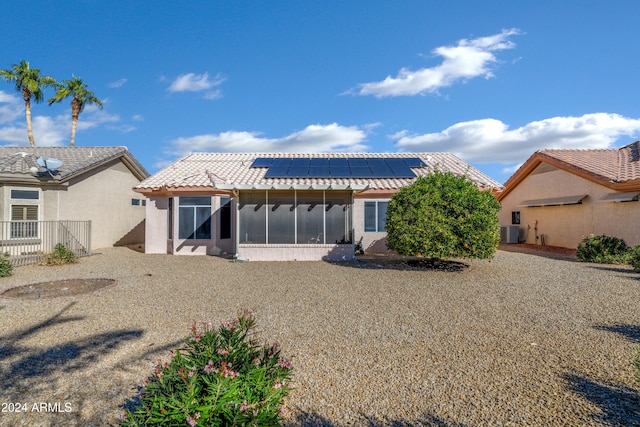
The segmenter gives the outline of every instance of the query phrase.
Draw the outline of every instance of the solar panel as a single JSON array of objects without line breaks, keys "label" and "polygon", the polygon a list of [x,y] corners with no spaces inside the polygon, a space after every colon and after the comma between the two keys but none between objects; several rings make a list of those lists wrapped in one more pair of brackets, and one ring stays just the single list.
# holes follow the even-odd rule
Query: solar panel
[{"label": "solar panel", "polygon": [[353,166],[350,168],[351,172],[351,177],[356,178],[370,178],[373,176],[371,170],[368,166]]},{"label": "solar panel", "polygon": [[291,158],[274,158],[272,163],[272,167],[284,167],[288,168],[289,167],[292,160]]},{"label": "solar panel", "polygon": [[348,178],[352,176],[350,168],[345,166],[337,166],[335,167],[331,166],[330,169],[330,177],[335,178]]},{"label": "solar panel", "polygon": [[348,162],[350,167],[368,167],[368,163],[366,158],[348,158]]},{"label": "solar panel", "polygon": [[412,167],[426,167],[427,165],[422,159],[415,157],[411,158],[403,158],[404,161],[407,166]]},{"label": "solar panel", "polygon": [[252,164],[251,167],[270,167],[273,161],[273,158],[256,158]]},{"label": "solar panel", "polygon": [[309,168],[309,177],[320,178],[326,178],[331,177],[330,169],[327,161],[327,166],[325,167],[313,167],[313,166]]},{"label": "solar panel", "polygon": [[310,167],[329,167],[329,159],[327,158],[311,158],[310,161]]},{"label": "solar panel", "polygon": [[308,158],[292,158],[291,161],[290,167],[304,167],[308,168],[310,163],[310,159]]},{"label": "solar panel", "polygon": [[372,173],[372,176],[380,178],[391,177],[395,177],[395,175],[391,169],[383,158],[368,158],[367,160]]},{"label": "solar panel", "polygon": [[267,171],[264,177],[267,178],[280,178],[287,177],[287,175],[288,167],[272,166],[271,165]]},{"label": "solar panel", "polygon": [[412,178],[416,176],[410,167],[423,167],[427,165],[419,158],[402,158],[398,157],[384,158],[374,157],[332,158],[277,158],[256,158],[250,167],[268,167],[265,178],[393,178]]},{"label": "solar panel", "polygon": [[415,177],[415,173],[411,170],[405,162],[403,158],[389,158],[385,160],[387,164],[397,179],[398,178],[411,178]]},{"label": "solar panel", "polygon": [[287,177],[299,178],[308,177],[309,173],[309,167],[293,167],[293,166],[288,169],[286,176]]}]

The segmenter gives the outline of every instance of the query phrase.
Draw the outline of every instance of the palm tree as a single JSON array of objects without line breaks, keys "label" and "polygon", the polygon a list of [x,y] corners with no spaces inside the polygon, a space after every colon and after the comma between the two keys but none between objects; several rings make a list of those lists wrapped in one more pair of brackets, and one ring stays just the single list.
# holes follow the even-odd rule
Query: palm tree
[{"label": "palm tree", "polygon": [[31,146],[35,146],[32,128],[31,115],[31,99],[33,98],[37,104],[42,101],[44,96],[42,89],[46,87],[55,85],[56,81],[53,77],[47,76],[40,76],[40,69],[30,68],[29,63],[23,60],[18,64],[14,64],[13,69],[5,70],[0,70],[0,77],[9,82],[15,82],[16,91],[21,92],[25,103],[27,129],[29,141]]},{"label": "palm tree", "polygon": [[97,105],[101,110],[103,107],[101,100],[97,98],[93,92],[88,90],[86,85],[81,78],[73,76],[71,80],[64,80],[63,83],[55,83],[56,91],[54,96],[48,100],[49,106],[55,102],[59,102],[68,97],[73,96],[71,103],[72,117],[72,124],[70,146],[74,146],[77,123],[80,114],[84,109],[86,105],[92,104]]}]

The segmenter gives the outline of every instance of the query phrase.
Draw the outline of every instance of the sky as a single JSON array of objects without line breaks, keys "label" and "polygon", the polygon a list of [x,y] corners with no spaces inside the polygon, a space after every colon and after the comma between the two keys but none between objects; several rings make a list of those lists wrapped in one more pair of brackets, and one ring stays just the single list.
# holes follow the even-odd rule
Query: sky
[{"label": "sky", "polygon": [[[190,152],[451,152],[502,184],[538,149],[615,149],[640,139],[640,36],[637,31],[639,0],[588,0],[396,1],[292,1],[171,1],[31,0],[28,8],[19,2],[6,2],[0,14],[0,69],[10,69],[22,60],[60,81],[79,76],[104,104],[104,109],[88,105],[79,117],[76,146],[126,146],[151,174]],[[45,89],[45,102],[32,105],[35,146],[68,146],[71,126],[70,99],[48,107],[53,90]],[[11,83],[0,81],[0,145],[28,145],[23,98]]]}]

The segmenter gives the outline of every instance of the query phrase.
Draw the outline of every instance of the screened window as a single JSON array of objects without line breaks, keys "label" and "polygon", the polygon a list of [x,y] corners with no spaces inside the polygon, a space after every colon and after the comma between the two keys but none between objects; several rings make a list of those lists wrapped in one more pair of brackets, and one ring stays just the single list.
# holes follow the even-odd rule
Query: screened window
[{"label": "screened window", "polygon": [[230,239],[231,237],[232,224],[231,207],[231,198],[227,197],[220,197],[220,219],[219,217],[220,224],[220,239]]},{"label": "screened window", "polygon": [[39,191],[35,190],[11,190],[11,198],[14,199],[36,200],[40,199],[39,198]]},{"label": "screened window", "polygon": [[326,244],[331,244],[350,243],[351,227],[351,219],[349,197],[348,193],[336,193],[326,192],[325,201]]},{"label": "screened window", "polygon": [[351,222],[350,207],[351,194],[347,192],[313,191],[270,191],[266,192],[250,191],[244,191],[239,194],[240,243],[279,244],[324,244],[349,243],[350,239]]},{"label": "screened window", "polygon": [[193,196],[188,197],[179,197],[178,239],[211,239],[211,197]]},{"label": "screened window", "polygon": [[298,191],[296,196],[297,202],[297,216],[296,220],[297,224],[297,243],[322,244],[324,243],[323,195],[323,191]]},{"label": "screened window", "polygon": [[364,230],[367,232],[382,232],[386,231],[386,215],[388,203],[387,201],[366,201],[364,204],[364,215],[365,223]]},{"label": "screened window", "polygon": [[11,205],[11,239],[26,238],[38,238],[38,213],[39,207],[36,205]]},{"label": "screened window", "polygon": [[282,193],[276,192],[268,192],[268,243],[278,244],[295,243],[295,221],[294,192],[286,192]]},{"label": "screened window", "polygon": [[239,201],[239,212],[240,230],[239,243],[266,243],[266,192],[242,192]]}]

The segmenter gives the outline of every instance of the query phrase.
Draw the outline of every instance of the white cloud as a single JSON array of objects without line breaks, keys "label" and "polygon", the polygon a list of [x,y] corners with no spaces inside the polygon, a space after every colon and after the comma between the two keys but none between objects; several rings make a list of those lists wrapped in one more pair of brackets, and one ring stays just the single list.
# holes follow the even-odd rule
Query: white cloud
[{"label": "white cloud", "polygon": [[24,102],[21,97],[16,96],[5,92],[0,90],[0,123],[6,123],[11,122],[15,120],[24,115]]},{"label": "white cloud", "polygon": [[140,114],[135,114],[130,118],[134,121],[144,121],[144,116]]},{"label": "white cloud", "polygon": [[128,82],[128,79],[124,78],[108,83],[107,86],[111,88],[119,88],[121,87]]},{"label": "white cloud", "polygon": [[342,126],[335,123],[325,125],[310,125],[302,130],[280,138],[264,138],[260,132],[228,131],[217,134],[209,134],[178,138],[172,141],[170,150],[172,155],[183,155],[189,152],[199,151],[212,152],[326,152],[330,151],[347,152],[366,151],[368,146],[364,144],[367,135],[366,131],[355,126]]},{"label": "white cloud", "polygon": [[634,119],[611,113],[594,113],[576,117],[555,117],[529,123],[521,127],[511,130],[507,124],[495,119],[485,119],[458,123],[440,132],[420,135],[410,135],[406,130],[390,137],[397,140],[396,145],[399,149],[410,151],[452,152],[466,161],[484,163],[510,163],[523,162],[537,150],[546,148],[567,149],[600,149],[611,148],[617,139],[623,136],[636,136],[640,131],[640,119]]},{"label": "white cloud", "polygon": [[414,71],[405,68],[401,69],[396,77],[387,76],[383,81],[360,84],[356,89],[349,91],[360,95],[372,95],[379,98],[393,96],[408,96],[429,93],[435,93],[441,88],[450,86],[456,82],[478,77],[493,78],[493,73],[490,65],[498,60],[492,52],[514,48],[515,44],[508,40],[509,36],[521,34],[518,29],[507,29],[498,34],[469,40],[465,39],[460,40],[456,46],[443,46],[435,48],[432,53],[443,58],[442,63],[434,67],[421,69]]},{"label": "white cloud", "polygon": [[219,74],[218,74],[212,80],[207,72],[201,74],[189,73],[178,76],[171,84],[168,89],[171,92],[201,92],[205,91],[204,98],[209,99],[217,99],[222,96],[220,90],[218,89],[211,91],[211,89],[223,83],[227,79]]}]

